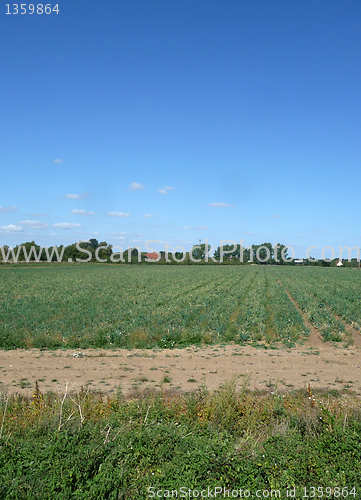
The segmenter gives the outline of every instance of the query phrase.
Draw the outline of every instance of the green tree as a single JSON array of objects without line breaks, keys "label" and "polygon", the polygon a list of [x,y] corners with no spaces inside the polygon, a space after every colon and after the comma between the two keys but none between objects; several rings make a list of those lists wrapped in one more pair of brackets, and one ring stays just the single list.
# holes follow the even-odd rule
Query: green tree
[{"label": "green tree", "polygon": [[274,258],[273,260],[274,253],[274,249],[271,243],[267,242],[260,245],[252,245],[253,255],[253,262],[257,263],[258,264],[270,264],[274,263]]},{"label": "green tree", "polygon": [[103,246],[104,243],[105,243],[106,246],[106,242],[104,242],[99,244],[97,239],[90,239],[89,242],[89,246],[95,250],[98,246]]},{"label": "green tree", "polygon": [[[40,254],[41,247],[34,242],[36,241],[33,241],[29,242],[25,242],[18,246],[18,244],[14,249],[14,253],[16,256],[19,246],[21,247],[18,260],[21,261],[35,261],[39,256],[39,252]],[[40,260],[45,260],[45,258],[44,251],[42,251],[40,256]]]},{"label": "green tree", "polygon": [[[203,259],[205,258],[206,250],[206,244],[199,244],[201,245],[196,245],[192,247],[191,251],[193,259]],[[211,246],[209,243],[207,246],[208,251],[208,253],[211,247]]]},{"label": "green tree", "polygon": [[288,258],[288,249],[285,245],[278,243],[275,245],[274,249],[276,249],[276,254],[274,251],[274,263],[278,265],[285,265]]},{"label": "green tree", "polygon": [[[250,259],[250,249],[242,247],[239,243],[234,249],[234,245],[230,245],[226,244],[228,245],[223,245],[223,252],[228,252],[223,255],[223,261],[235,260],[239,259],[243,263],[247,263]],[[221,250],[220,246],[214,251],[214,256],[218,261],[220,258]],[[232,257],[232,259],[229,258]]]}]

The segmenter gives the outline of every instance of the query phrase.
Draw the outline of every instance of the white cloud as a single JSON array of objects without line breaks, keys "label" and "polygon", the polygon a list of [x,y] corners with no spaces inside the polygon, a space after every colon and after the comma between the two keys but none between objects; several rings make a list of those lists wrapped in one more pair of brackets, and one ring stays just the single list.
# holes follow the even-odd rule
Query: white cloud
[{"label": "white cloud", "polygon": [[23,227],[18,225],[14,225],[10,224],[11,225],[4,226],[0,226],[0,230],[1,232],[10,233],[19,232],[23,231]]},{"label": "white cloud", "polygon": [[129,217],[130,215],[129,213],[119,212],[109,212],[105,215],[112,217]]},{"label": "white cloud", "polygon": [[144,215],[143,216],[143,217],[148,218],[159,217],[159,215],[153,214],[155,215],[151,214],[146,214]]},{"label": "white cloud", "polygon": [[15,206],[9,207],[1,207],[0,205],[0,213],[10,213],[18,210],[19,209]]},{"label": "white cloud", "polygon": [[206,226],[203,226],[191,227],[185,226],[180,229],[187,230],[207,230],[210,229]]},{"label": "white cloud", "polygon": [[53,227],[57,228],[66,229],[70,229],[77,228],[81,227],[81,225],[77,223],[67,223],[63,222],[65,223],[57,223],[53,224]]},{"label": "white cloud", "polygon": [[278,215],[272,215],[265,218],[270,219],[277,219],[281,217]]},{"label": "white cloud", "polygon": [[232,205],[227,203],[215,202],[216,203],[211,203],[207,206],[216,207],[231,207],[236,205]]},{"label": "white cloud", "polygon": [[129,190],[132,191],[140,190],[145,189],[143,185],[139,183],[133,182],[130,185]]},{"label": "white cloud", "polygon": [[81,210],[75,209],[71,211],[72,214],[85,215],[87,216],[92,215],[97,215],[93,212],[88,212],[84,210]]},{"label": "white cloud", "polygon": [[77,194],[66,194],[65,197],[69,199],[83,199],[89,196],[91,196],[87,193],[82,193],[81,195]]},{"label": "white cloud", "polygon": [[63,162],[63,160],[61,159],[54,159],[54,162],[60,164],[64,163]]},{"label": "white cloud", "polygon": [[26,220],[24,221],[20,221],[19,224],[21,224],[29,228],[34,229],[46,229],[48,226],[49,225],[40,221],[34,220]]},{"label": "white cloud", "polygon": [[168,191],[174,191],[178,189],[176,188],[174,188],[169,186],[165,186],[165,187],[159,190],[158,192],[161,194],[167,194]]}]

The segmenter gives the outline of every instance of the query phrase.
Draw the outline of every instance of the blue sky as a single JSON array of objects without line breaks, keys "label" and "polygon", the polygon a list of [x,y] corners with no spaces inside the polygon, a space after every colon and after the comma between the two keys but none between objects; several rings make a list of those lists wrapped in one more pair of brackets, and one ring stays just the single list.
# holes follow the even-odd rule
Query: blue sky
[{"label": "blue sky", "polygon": [[93,237],[125,248],[153,240],[189,247],[201,239],[218,246],[220,240],[243,240],[245,245],[267,241],[292,245],[301,257],[309,246],[361,245],[360,208],[361,122],[361,4],[356,1],[282,1],[144,0],[120,1],[59,1],[59,14],[7,14],[3,4],[0,20],[1,66],[0,243],[12,245],[33,240],[42,245],[65,244]]}]

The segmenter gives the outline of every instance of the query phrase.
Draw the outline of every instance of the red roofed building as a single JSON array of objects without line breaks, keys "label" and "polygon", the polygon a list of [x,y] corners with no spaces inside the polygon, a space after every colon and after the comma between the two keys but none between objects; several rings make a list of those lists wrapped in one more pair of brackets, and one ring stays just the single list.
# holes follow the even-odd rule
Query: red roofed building
[{"label": "red roofed building", "polygon": [[148,253],[145,255],[148,260],[158,260],[159,258],[159,254],[155,252],[153,253]]}]

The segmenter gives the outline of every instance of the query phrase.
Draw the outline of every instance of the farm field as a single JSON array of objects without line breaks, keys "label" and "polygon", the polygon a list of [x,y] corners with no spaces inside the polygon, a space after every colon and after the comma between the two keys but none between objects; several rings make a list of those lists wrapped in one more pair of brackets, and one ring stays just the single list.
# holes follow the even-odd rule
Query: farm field
[{"label": "farm field", "polygon": [[318,268],[304,268],[268,266],[109,266],[105,265],[49,266],[34,267],[0,267],[0,349],[27,348],[98,348],[109,347],[132,348],[168,348],[224,342],[273,344],[278,341],[290,347],[309,338],[311,328],[315,328],[323,340],[358,344],[361,325],[361,273],[352,269]]},{"label": "farm field", "polygon": [[345,497],[359,498],[361,466],[359,456],[361,376],[360,359],[360,271],[334,269],[246,266],[85,266],[0,267],[0,392],[0,498],[152,499],[151,491],[161,491],[164,498],[186,486],[194,497],[203,489],[225,488],[235,492],[243,487],[253,496],[258,492],[280,491],[281,499],[292,489],[294,498],[310,497],[315,486],[326,498]]},{"label": "farm field", "polygon": [[90,265],[75,267],[52,266],[0,268],[0,344],[1,389],[30,394],[38,380],[43,390],[64,390],[66,381],[76,390],[83,386],[109,393],[115,393],[120,384],[127,395],[137,388],[194,390],[203,381],[212,390],[237,374],[248,375],[252,390],[276,387],[282,390],[305,388],[308,383],[317,388],[349,388],[361,394],[360,351],[361,346],[359,297],[361,272],[350,269],[243,266],[117,266]]}]

